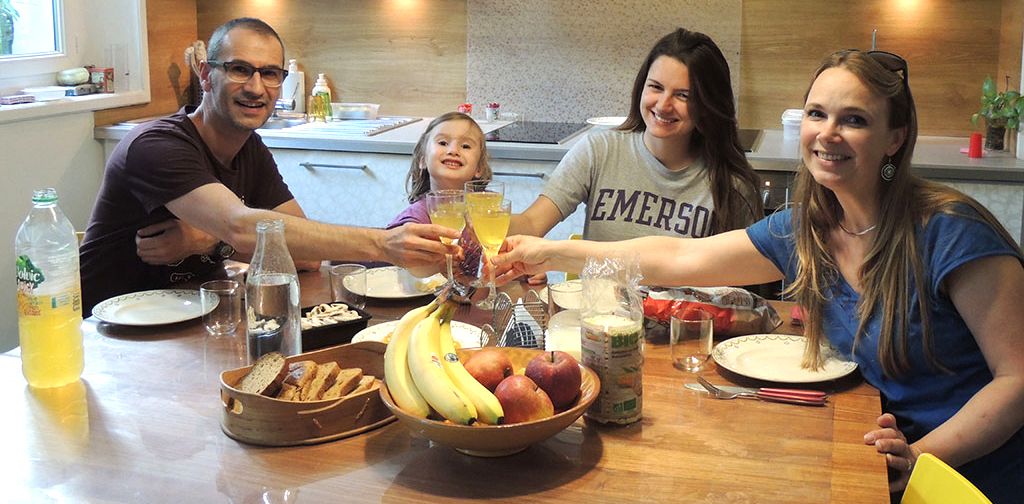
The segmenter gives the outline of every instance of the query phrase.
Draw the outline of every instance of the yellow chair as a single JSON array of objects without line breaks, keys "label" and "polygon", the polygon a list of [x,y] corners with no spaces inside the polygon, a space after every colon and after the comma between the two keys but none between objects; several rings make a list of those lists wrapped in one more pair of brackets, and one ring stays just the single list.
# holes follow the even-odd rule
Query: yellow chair
[{"label": "yellow chair", "polygon": [[951,467],[933,455],[926,453],[919,455],[904,494],[901,500],[901,504],[992,504],[989,499],[969,481]]}]

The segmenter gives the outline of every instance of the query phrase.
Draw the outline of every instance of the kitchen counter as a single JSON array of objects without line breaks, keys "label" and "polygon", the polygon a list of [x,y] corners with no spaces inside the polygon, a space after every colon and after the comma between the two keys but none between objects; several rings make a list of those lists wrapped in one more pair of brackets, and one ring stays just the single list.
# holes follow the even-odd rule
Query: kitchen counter
[{"label": "kitchen counter", "polygon": [[[927,178],[976,182],[1024,183],[1024,160],[1017,159],[1008,152],[990,152],[982,159],[971,159],[958,151],[967,145],[967,138],[920,136],[916,150],[913,165],[918,174]],[[424,118],[419,121],[369,137],[343,137],[305,132],[300,134],[283,129],[262,129],[257,131],[271,149],[294,149],[410,155],[416,142],[432,118]],[[794,172],[797,161],[797,142],[784,140],[782,130],[764,130],[753,151],[746,155],[757,170],[779,172]],[[491,159],[549,161],[559,161],[569,149],[589,130],[585,130],[561,144],[537,144],[494,142],[487,143]],[[120,140],[136,123],[123,123],[114,125],[96,127],[95,134],[96,140]],[[479,124],[486,133],[510,123],[504,121]]]},{"label": "kitchen counter", "polygon": [[[383,226],[404,207],[404,182],[413,148],[432,118],[422,118],[418,121],[372,136],[342,136],[335,134],[283,129],[261,129],[257,132],[271,149],[285,179],[309,216],[325,222],[354,225]],[[975,198],[992,211],[1012,235],[1024,243],[1024,163],[1007,152],[988,152],[982,159],[971,159],[959,151],[968,144],[967,138],[923,136],[918,140],[912,167],[918,175],[943,182]],[[524,209],[540,194],[547,177],[570,148],[592,129],[586,129],[558,144],[487,142],[494,175],[510,184],[506,195],[512,201],[515,212]],[[784,139],[782,130],[764,130],[747,158],[773,191],[768,198],[773,208],[787,201],[798,161],[798,141]],[[135,124],[125,123],[95,128],[95,138],[104,142],[107,155]],[[560,238],[582,231],[584,217],[580,209],[546,236]],[[480,123],[486,134],[509,122]]]},{"label": "kitchen counter", "polygon": [[[985,153],[985,157],[978,159],[968,158],[966,154],[960,153],[960,149],[967,146],[968,138],[951,137],[919,136],[912,165],[916,173],[930,179],[1024,183],[1024,160],[1015,158],[1011,153],[1004,151]],[[782,130],[764,130],[754,152],[748,153],[747,157],[757,170],[794,172],[798,160],[798,141],[784,139]]]}]

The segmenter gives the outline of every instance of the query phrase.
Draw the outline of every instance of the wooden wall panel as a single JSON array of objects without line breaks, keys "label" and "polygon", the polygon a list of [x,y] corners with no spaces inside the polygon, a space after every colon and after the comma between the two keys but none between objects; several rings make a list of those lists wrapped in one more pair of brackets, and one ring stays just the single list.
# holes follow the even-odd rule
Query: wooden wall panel
[{"label": "wooden wall panel", "polygon": [[186,103],[191,72],[184,64],[184,49],[197,39],[196,0],[147,0],[146,6],[149,55],[149,75],[151,90],[151,99],[150,103],[97,111],[93,114],[96,125],[104,125],[132,119],[169,114],[175,112]]},{"label": "wooden wall panel", "polygon": [[[740,124],[744,127],[779,128],[782,110],[800,107],[810,76],[822,57],[839,48],[869,48],[872,28],[877,28],[879,48],[903,54],[910,62],[910,80],[918,105],[922,134],[967,136],[973,129],[969,116],[976,110],[982,82],[987,75],[1010,76],[1011,86],[1019,88],[1024,0],[868,0],[861,2],[807,2],[803,0],[743,0],[739,98]],[[206,40],[217,25],[236,16],[259,16],[275,26],[285,40],[287,57],[298,59],[306,75],[306,92],[313,86],[317,72],[327,73],[337,101],[382,103],[382,113],[436,115],[465,100],[467,76],[467,9],[465,0],[352,0],[341,2],[326,0],[147,0],[152,104],[96,112],[97,124],[174,112],[184,102],[189,75],[181,62],[183,49],[196,38]],[[616,20],[608,19],[609,29],[615,29]],[[588,53],[580,58],[601,57]]]},{"label": "wooden wall panel", "polygon": [[325,73],[332,89],[334,101],[380,103],[382,114],[422,115],[431,116],[453,109],[453,105],[466,100],[466,0],[351,0],[343,2],[328,0],[296,0],[273,2],[262,0],[238,0],[227,2],[216,0],[198,0],[198,33],[205,40],[217,26],[230,19],[242,16],[258,17],[274,26],[286,44],[286,58],[295,58],[305,73],[307,94],[315,82],[317,73]]},{"label": "wooden wall panel", "polygon": [[1000,82],[1001,86],[1006,84],[1005,76],[1009,76],[1009,84],[1011,89],[1021,89],[1022,37],[1024,37],[1024,0],[1003,0],[1000,16],[1001,21],[998,69],[994,76],[1005,77]]},{"label": "wooden wall panel", "polygon": [[[908,60],[911,85],[918,108],[921,133],[927,134],[967,136],[972,129],[969,116],[976,111],[982,80],[999,68],[1002,0],[873,0],[861,2],[807,2],[803,0],[745,0],[743,11],[742,76],[740,96],[740,124],[746,127],[779,128],[781,112],[787,108],[800,108],[810,77],[822,58],[835,50],[847,48],[870,48],[872,27],[878,29],[878,48],[900,54]],[[1020,39],[1018,35],[1013,50],[1020,65]]]}]

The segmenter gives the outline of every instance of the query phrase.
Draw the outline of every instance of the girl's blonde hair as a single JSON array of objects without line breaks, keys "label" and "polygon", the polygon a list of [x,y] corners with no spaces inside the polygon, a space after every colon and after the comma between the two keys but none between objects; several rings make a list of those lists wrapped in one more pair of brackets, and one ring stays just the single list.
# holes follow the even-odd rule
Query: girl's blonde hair
[{"label": "girl's blonde hair", "polygon": [[441,124],[448,121],[459,120],[469,121],[480,137],[480,156],[477,168],[479,175],[472,180],[490,180],[492,176],[485,138],[482,130],[473,118],[466,114],[458,112],[448,112],[431,121],[415,146],[413,151],[412,160],[406,183],[408,194],[408,200],[411,204],[417,201],[430,191],[430,179],[429,170],[420,167],[425,161],[427,147],[434,129]]},{"label": "girl's blonde hair", "polygon": [[[811,83],[826,69],[840,67],[848,70],[876,95],[888,100],[889,130],[905,128],[905,142],[889,160],[897,168],[893,180],[881,183],[879,198],[881,222],[857,275],[863,290],[857,309],[859,321],[854,343],[855,348],[866,328],[867,322],[875,315],[881,316],[877,355],[886,377],[897,378],[910,371],[909,339],[912,293],[916,293],[925,360],[934,368],[945,370],[934,354],[930,316],[929,275],[917,243],[917,227],[923,227],[934,214],[941,213],[977,218],[971,214],[964,215],[964,206],[970,207],[1008,243],[1019,250],[1012,237],[986,208],[971,198],[949,187],[912,175],[910,168],[918,132],[916,110],[906,78],[906,67],[901,68],[902,76],[882,64],[869,53],[858,51],[841,51],[828,56],[815,73]],[[794,200],[793,225],[796,240],[797,270],[795,280],[784,292],[804,308],[808,341],[803,364],[812,367],[820,367],[819,343],[825,339],[822,319],[826,303],[833,302],[833,290],[841,279],[838,268],[829,250],[829,237],[843,217],[843,210],[833,192],[815,181],[802,161],[797,172]]]}]

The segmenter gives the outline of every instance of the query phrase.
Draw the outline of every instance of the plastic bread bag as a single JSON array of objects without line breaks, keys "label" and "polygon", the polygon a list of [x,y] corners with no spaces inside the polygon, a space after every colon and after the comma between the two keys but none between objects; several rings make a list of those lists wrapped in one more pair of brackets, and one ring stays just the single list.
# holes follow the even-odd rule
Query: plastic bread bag
[{"label": "plastic bread bag", "polygon": [[667,325],[673,313],[678,311],[699,308],[714,315],[714,336],[728,337],[751,334],[769,333],[782,324],[782,320],[778,313],[765,299],[742,288],[728,287],[678,287],[651,291],[643,304],[645,317],[658,323]]},{"label": "plastic bread bag", "polygon": [[640,270],[638,261],[633,257],[628,259],[616,258],[588,258],[581,274],[583,296],[581,310],[581,351],[583,364],[593,370],[600,379],[601,389],[599,396],[585,414],[588,419],[602,423],[628,424],[642,418],[642,373],[644,358],[643,304],[639,292]]},{"label": "plastic bread bag", "polygon": [[634,258],[609,257],[611,258],[588,258],[580,275],[582,284],[582,297],[581,314],[584,318],[590,315],[615,315],[642,323],[644,310],[640,289],[641,274],[638,260]]}]

